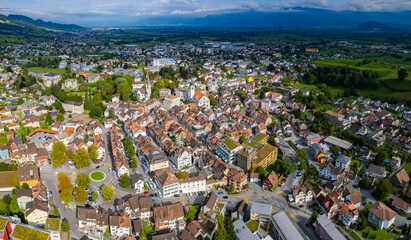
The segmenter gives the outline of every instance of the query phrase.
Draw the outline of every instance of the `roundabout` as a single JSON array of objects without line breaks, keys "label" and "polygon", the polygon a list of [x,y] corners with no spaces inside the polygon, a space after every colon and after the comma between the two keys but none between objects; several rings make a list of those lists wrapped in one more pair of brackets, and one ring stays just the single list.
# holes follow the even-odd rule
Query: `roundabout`
[{"label": "roundabout", "polygon": [[100,171],[92,171],[94,172],[90,173],[90,178],[94,181],[103,181],[106,177],[105,173],[104,173]]}]

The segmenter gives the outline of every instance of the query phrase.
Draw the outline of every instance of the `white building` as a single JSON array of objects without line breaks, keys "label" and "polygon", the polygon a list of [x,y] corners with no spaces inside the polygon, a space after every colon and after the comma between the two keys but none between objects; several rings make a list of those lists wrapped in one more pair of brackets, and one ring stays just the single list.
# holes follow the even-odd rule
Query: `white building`
[{"label": "white building", "polygon": [[177,168],[178,169],[182,169],[188,167],[192,165],[192,157],[191,153],[189,149],[184,147],[180,147],[175,151],[173,156],[171,157],[170,158],[174,164]]}]

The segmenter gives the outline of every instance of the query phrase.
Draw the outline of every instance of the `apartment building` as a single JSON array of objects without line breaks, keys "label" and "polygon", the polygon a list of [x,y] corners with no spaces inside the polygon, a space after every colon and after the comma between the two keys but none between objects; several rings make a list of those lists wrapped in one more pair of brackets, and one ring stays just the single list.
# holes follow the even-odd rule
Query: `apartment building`
[{"label": "apartment building", "polygon": [[153,218],[155,227],[157,230],[166,229],[172,229],[183,230],[185,227],[184,212],[182,204],[180,202],[172,204],[155,207],[153,209]]}]

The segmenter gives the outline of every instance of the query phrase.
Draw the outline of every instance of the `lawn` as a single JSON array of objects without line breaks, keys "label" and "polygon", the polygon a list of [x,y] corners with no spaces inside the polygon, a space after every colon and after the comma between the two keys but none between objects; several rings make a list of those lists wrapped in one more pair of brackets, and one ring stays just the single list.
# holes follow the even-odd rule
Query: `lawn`
[{"label": "lawn", "polygon": [[247,227],[251,230],[250,231],[254,233],[254,232],[258,230],[259,222],[260,221],[254,220],[250,220],[250,221],[246,223]]},{"label": "lawn", "polygon": [[143,230],[140,234],[140,238],[143,239],[148,239],[148,236],[152,233],[156,231],[152,228],[151,224],[150,224],[146,221],[142,221],[143,229]]},{"label": "lawn", "polygon": [[65,69],[46,68],[38,67],[32,67],[27,69],[29,70],[27,71],[34,71],[44,73],[56,73],[61,75],[64,74],[65,70]]},{"label": "lawn", "polygon": [[[385,230],[374,230],[374,228],[370,226],[366,226],[362,231],[358,231],[359,235],[364,239],[374,239],[379,240],[394,239],[398,237],[400,236],[394,233],[391,233]],[[375,239],[374,237],[375,235]]]},{"label": "lawn", "polygon": [[56,55],[52,56],[54,55],[39,56],[31,55],[27,55],[22,57],[24,59],[28,59],[28,58],[32,59],[41,58],[45,57],[43,58],[47,59],[54,59],[59,57]]},{"label": "lawn", "polygon": [[45,229],[48,230],[54,231],[58,231],[59,229],[60,223],[60,219],[54,218],[48,218],[46,221]]},{"label": "lawn", "polygon": [[200,209],[200,205],[193,205],[195,204],[191,205],[192,204],[186,206],[189,206],[189,210],[185,215],[185,219],[189,221],[192,221],[195,217],[199,211]]},{"label": "lawn", "polygon": [[348,229],[345,227],[340,225],[341,228],[345,230],[343,231],[346,231],[353,239],[357,240],[361,240],[361,238],[353,231],[355,230]]},{"label": "lawn", "polygon": [[0,143],[3,144],[8,145],[7,136],[0,136]]},{"label": "lawn", "polygon": [[95,172],[92,172],[90,177],[94,180],[97,181],[101,180],[105,178],[105,174],[103,172],[97,171],[93,171]]},{"label": "lawn", "polygon": [[410,175],[411,171],[411,163],[407,163],[404,168],[408,175]]}]

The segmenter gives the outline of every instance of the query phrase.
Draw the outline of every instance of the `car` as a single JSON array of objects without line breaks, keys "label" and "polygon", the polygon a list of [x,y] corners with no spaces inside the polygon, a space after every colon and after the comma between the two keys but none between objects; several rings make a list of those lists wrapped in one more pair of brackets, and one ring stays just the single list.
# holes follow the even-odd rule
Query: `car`
[{"label": "car", "polygon": [[285,185],[283,184],[286,182],[282,181],[280,183],[281,185]]},{"label": "car", "polygon": [[146,191],[145,190],[144,195],[146,195],[150,192]]},{"label": "car", "polygon": [[286,183],[286,179],[284,177],[282,181],[282,182]]},{"label": "car", "polygon": [[88,203],[86,203],[85,206],[87,208],[89,208],[91,205]]},{"label": "car", "polygon": [[365,202],[364,201],[363,206],[366,206],[367,204],[367,202]]},{"label": "car", "polygon": [[278,187],[282,187],[282,186],[281,182],[278,186]]},{"label": "car", "polygon": [[223,195],[223,192],[219,191],[221,192],[218,192],[218,195]]},{"label": "car", "polygon": [[97,166],[96,169],[100,168],[100,166]]},{"label": "car", "polygon": [[301,208],[305,207],[302,205],[297,206],[300,208]]},{"label": "car", "polygon": [[223,199],[227,199],[229,197],[227,196],[223,196]]},{"label": "car", "polygon": [[157,193],[154,194],[156,198],[158,195]]},{"label": "car", "polygon": [[180,195],[178,194],[174,194],[174,197],[180,197]]},{"label": "car", "polygon": [[407,217],[407,220],[411,220],[411,217]]},{"label": "car", "polygon": [[150,197],[154,197],[154,194],[150,194]]}]

